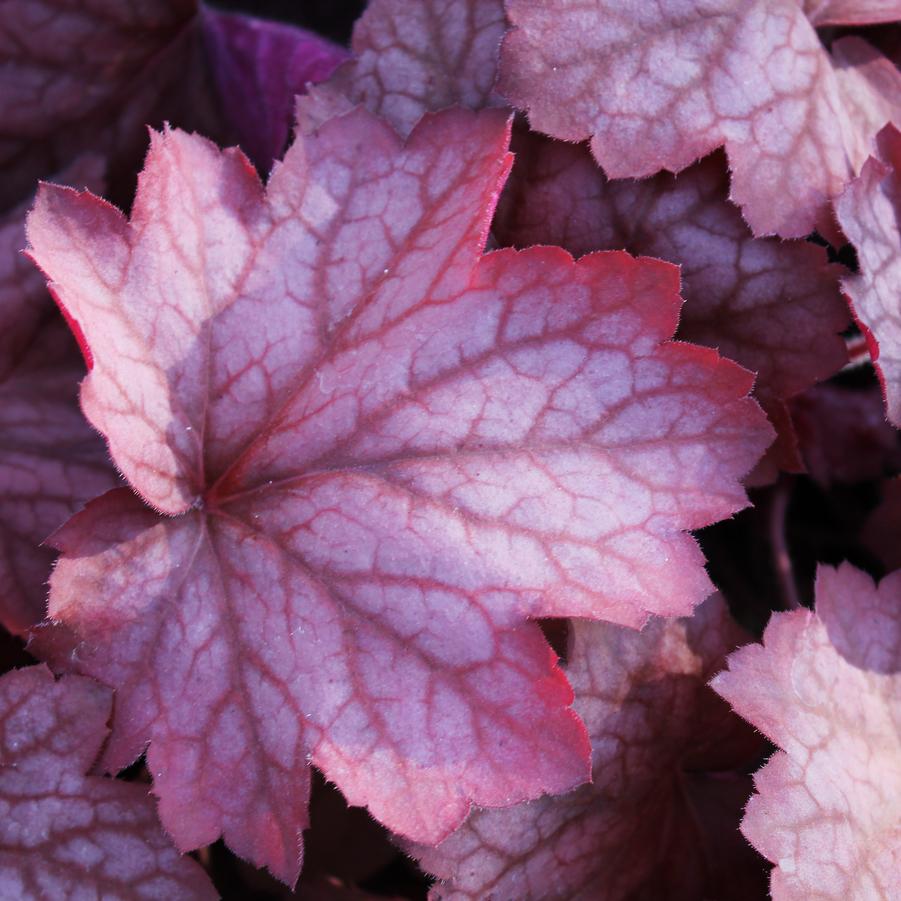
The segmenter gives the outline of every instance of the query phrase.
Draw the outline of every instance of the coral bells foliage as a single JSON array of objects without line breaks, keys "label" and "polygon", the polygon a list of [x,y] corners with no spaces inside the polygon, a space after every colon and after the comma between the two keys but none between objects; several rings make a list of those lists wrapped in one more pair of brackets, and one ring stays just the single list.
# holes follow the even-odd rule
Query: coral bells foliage
[{"label": "coral bells foliage", "polygon": [[66,629],[41,636],[42,652],[64,665],[74,644],[77,668],[117,687],[117,706],[104,765],[113,770],[130,763],[145,747],[163,822],[183,849],[224,837],[231,847],[289,881],[296,879],[311,762],[394,831],[418,842],[436,842],[461,823],[472,801],[488,807],[570,789],[589,777],[589,744],[554,656],[529,616],[581,616],[640,626],[650,614],[685,614],[711,590],[697,546],[684,532],[729,515],[746,504],[739,482],[772,438],[744,370],[704,349],[669,342],[679,312],[678,271],[668,264],[612,252],[574,260],[561,250],[500,251],[480,258],[491,209],[509,165],[507,116],[449,111],[423,120],[406,143],[363,110],[331,121],[293,146],[264,189],[242,154],[175,131],[154,136],[130,220],[90,194],[44,187],[28,223],[32,252],[77,330],[92,368],[82,387],[82,406],[131,486],[95,500],[53,538],[64,555],[53,575],[49,615]]},{"label": "coral bells foliage", "polygon": [[592,0],[396,0],[291,6],[291,23],[252,18],[239,0],[211,9],[194,0],[0,0],[0,896],[18,898],[339,897],[558,899],[889,899],[901,894],[901,773],[897,546],[901,353],[901,75],[895,63],[901,5],[893,0]]}]

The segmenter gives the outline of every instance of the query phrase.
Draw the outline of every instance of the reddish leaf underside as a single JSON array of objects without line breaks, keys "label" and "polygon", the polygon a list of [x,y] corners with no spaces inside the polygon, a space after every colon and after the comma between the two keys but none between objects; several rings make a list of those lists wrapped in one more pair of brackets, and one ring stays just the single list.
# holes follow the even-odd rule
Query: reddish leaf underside
[{"label": "reddish leaf underside", "polygon": [[394,126],[399,133],[406,136],[424,113],[454,106],[476,109],[507,104],[493,92],[499,46],[506,27],[502,0],[421,0],[415,4],[404,0],[373,0],[355,25],[352,46],[355,58],[343,66],[330,81],[313,89],[303,102],[308,116],[322,121],[354,104],[362,104]]},{"label": "reddish leaf underside", "polygon": [[514,27],[505,37],[501,54],[499,91],[517,107],[527,111],[533,128],[571,142],[590,138],[593,155],[611,178],[644,177],[663,169],[677,172],[721,145],[725,146],[733,174],[732,195],[755,233],[798,237],[809,233],[819,221],[830,222],[829,206],[860,165],[871,138],[885,123],[883,105],[901,115],[901,75],[886,62],[879,79],[852,78],[857,91],[874,91],[884,76],[894,89],[887,97],[856,98],[849,106],[845,88],[850,77],[837,78],[831,59],[796,0],[670,0],[663,4],[624,4],[611,0],[587,4],[563,0],[505,0],[506,11]]},{"label": "reddish leaf underside", "polygon": [[436,843],[461,822],[472,802],[492,807],[571,788],[589,774],[585,729],[568,707],[572,693],[531,616],[585,616],[638,625],[651,613],[685,614],[711,591],[698,548],[684,531],[729,515],[747,502],[738,482],[772,438],[762,413],[747,396],[751,375],[706,349],[669,342],[680,306],[676,267],[619,253],[590,255],[576,263],[562,250],[502,251],[480,258],[490,217],[510,162],[505,115],[454,111],[424,118],[404,147],[392,129],[361,109],[297,140],[264,191],[243,155],[175,131],[154,137],[130,221],[93,196],[46,186],[29,221],[32,252],[91,348],[95,365],[82,387],[82,406],[135,491],[108,493],[56,536],[64,556],[53,576],[49,613],[75,633],[77,648],[50,633],[48,655],[117,687],[117,709],[105,765],[117,770],[146,746],[164,823],[183,849],[224,835],[233,849],[291,882],[297,877],[299,831],[306,823],[307,760],[392,829],[419,842]]},{"label": "reddish leaf underside", "polygon": [[888,419],[901,428],[901,155],[901,133],[895,126],[888,126],[878,136],[878,158],[870,157],[858,178],[852,182],[836,204],[836,212],[842,228],[857,250],[861,274],[845,279],[843,286],[851,301],[856,316],[870,338],[871,354],[883,385]]},{"label": "reddish leaf underside", "polygon": [[203,870],[193,861],[180,858],[160,828],[151,801],[141,786],[86,775],[105,740],[112,703],[110,690],[80,676],[66,676],[57,683],[47,668],[37,666],[11,672],[0,678],[0,896],[18,901],[41,901],[52,898],[80,898],[157,899],[161,901],[196,901],[218,897]]},{"label": "reddish leaf underside", "polygon": [[542,799],[505,810],[475,812],[461,828],[435,849],[413,849],[425,867],[445,881],[432,891],[435,899],[580,899],[602,901],[626,898],[695,901],[699,898],[760,898],[766,868],[737,832],[741,810],[751,790],[751,779],[735,770],[754,762],[761,749],[760,739],[707,688],[706,681],[722,666],[726,654],[748,638],[730,617],[723,602],[717,597],[708,600],[689,620],[654,620],[641,633],[608,624],[575,621],[568,675],[576,693],[575,708],[583,718],[593,743],[593,783],[562,797]]},{"label": "reddish leaf underside", "polygon": [[840,332],[848,325],[848,313],[837,283],[841,267],[829,265],[824,250],[807,243],[754,238],[735,207],[728,200],[728,174],[720,157],[709,157],[675,177],[666,173],[641,181],[608,181],[584,148],[525,133],[514,141],[518,158],[493,225],[493,234],[501,243],[521,247],[536,244],[559,244],[577,256],[592,251],[620,248],[681,264],[684,303],[678,337],[712,347],[757,373],[754,391],[775,424],[785,426],[770,455],[782,468],[797,468],[791,423],[784,406],[786,400],[837,371],[848,359]]},{"label": "reddish leaf underside", "polygon": [[901,668],[901,573],[894,573],[875,587],[870,577],[845,563],[837,570],[821,568],[816,584],[816,614],[804,610],[774,615],[760,644],[743,648],[729,658],[729,669],[714,679],[711,685],[743,716],[782,749],[755,775],[756,795],[750,800],[741,829],[754,846],[775,864],[771,886],[774,901],[894,897],[901,882]]}]

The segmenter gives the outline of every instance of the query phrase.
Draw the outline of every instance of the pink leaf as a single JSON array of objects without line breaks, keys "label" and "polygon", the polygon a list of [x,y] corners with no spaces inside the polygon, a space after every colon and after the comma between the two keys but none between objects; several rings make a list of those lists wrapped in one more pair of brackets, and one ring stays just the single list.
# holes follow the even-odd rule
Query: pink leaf
[{"label": "pink leaf", "polygon": [[216,898],[216,893],[198,864],[179,858],[159,826],[150,800],[138,785],[86,776],[104,741],[111,708],[111,691],[88,679],[70,675],[57,682],[44,666],[36,666],[7,673],[0,682],[0,896],[20,901],[36,901],[53,898],[108,897],[170,901]]},{"label": "pink leaf", "polygon": [[321,122],[355,104],[361,104],[392,124],[403,135],[407,135],[424,113],[458,105],[471,109],[507,105],[493,91],[496,74],[498,49],[506,26],[502,0],[421,0],[415,4],[404,0],[373,0],[355,26],[352,47],[356,58],[342,67],[331,81],[313,90],[302,102],[306,117]]},{"label": "pink leaf", "polygon": [[521,247],[536,244],[559,244],[577,255],[596,250],[622,248],[680,264],[685,304],[679,326],[679,337],[710,346],[757,373],[755,393],[782,434],[770,454],[778,465],[794,469],[792,423],[785,410],[785,401],[839,369],[848,359],[840,332],[848,325],[848,313],[837,283],[842,268],[827,264],[825,251],[808,243],[755,239],[727,197],[728,175],[720,157],[709,157],[676,177],[665,174],[641,181],[608,181],[594,164],[586,148],[525,134],[518,136],[516,165],[492,228],[499,242]]},{"label": "pink leaf", "polygon": [[754,776],[757,793],[750,802],[741,829],[756,848],[777,865],[771,877],[774,901],[811,899],[890,898],[901,883],[901,657],[901,572],[888,577],[877,588],[867,575],[846,564],[836,570],[822,568],[816,581],[817,614],[802,610],[772,616],[761,645],[745,647],[729,658],[729,670],[716,677],[711,685],[747,719],[782,749]]},{"label": "pink leaf", "polygon": [[750,778],[734,770],[753,762],[761,749],[760,740],[711,693],[705,683],[722,665],[727,652],[748,639],[732,620],[720,598],[712,598],[689,619],[674,621],[654,620],[640,633],[610,625],[575,621],[568,675],[576,693],[575,706],[587,725],[593,746],[593,784],[557,798],[546,798],[506,810],[474,812],[465,825],[436,848],[413,848],[425,867],[447,882],[435,888],[434,899],[518,899],[577,898],[597,901],[630,898],[696,901],[702,897],[758,899],[765,874],[762,862],[742,840],[737,828],[743,805],[751,790]]},{"label": "pink leaf", "polygon": [[[671,0],[663,4],[630,4],[601,0],[589,6],[563,1],[506,0],[506,9],[514,28],[505,38],[501,56],[500,92],[528,114],[533,128],[572,142],[592,138],[592,153],[610,178],[643,177],[664,169],[677,172],[719,146],[725,146],[733,173],[732,194],[755,233],[802,237],[828,216],[829,206],[853,174],[856,157],[886,120],[874,122],[861,118],[858,104],[850,110],[829,56],[796,0]],[[885,100],[900,115],[901,73],[893,72],[894,92]]]},{"label": "pink leaf", "polygon": [[829,25],[866,25],[893,21],[901,19],[901,2],[897,0],[802,0],[802,5],[807,18],[817,27]]},{"label": "pink leaf", "polygon": [[878,137],[879,158],[870,157],[858,178],[852,183],[836,204],[836,210],[841,227],[857,248],[861,274],[844,280],[844,288],[852,303],[855,314],[871,338],[871,354],[883,384],[888,417],[895,425],[901,427],[901,308],[899,304],[899,286],[901,282],[901,150],[901,133],[893,126],[887,126]]},{"label": "pink leaf", "polygon": [[224,837],[234,849],[291,882],[296,878],[309,761],[392,829],[418,841],[437,842],[464,819],[471,802],[491,807],[570,788],[587,778],[587,741],[553,654],[528,616],[581,615],[640,625],[651,612],[686,613],[711,591],[698,548],[685,531],[729,515],[747,502],[738,482],[772,437],[748,391],[750,374],[708,350],[669,342],[680,308],[676,267],[615,252],[574,260],[561,250],[503,251],[480,258],[493,207],[509,166],[508,127],[503,113],[453,111],[425,118],[404,147],[392,129],[360,109],[298,140],[264,190],[243,155],[175,131],[154,136],[130,221],[95,197],[45,186],[29,224],[33,252],[61,304],[84,331],[95,364],[82,389],[82,409],[108,440],[116,463],[149,507],[125,490],[106,495],[69,523],[56,538],[65,555],[54,573],[50,614],[78,634],[79,668],[118,687],[117,714],[105,762],[113,770],[130,762],[146,745],[164,822],[183,849]]}]

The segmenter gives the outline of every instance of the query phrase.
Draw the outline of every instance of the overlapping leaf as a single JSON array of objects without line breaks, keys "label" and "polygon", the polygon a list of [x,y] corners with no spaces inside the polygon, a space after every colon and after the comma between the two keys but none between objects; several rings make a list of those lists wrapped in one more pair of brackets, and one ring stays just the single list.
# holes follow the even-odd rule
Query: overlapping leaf
[{"label": "overlapping leaf", "polygon": [[690,620],[655,620],[640,633],[610,625],[574,622],[568,675],[576,693],[575,707],[586,722],[593,745],[593,783],[559,798],[547,798],[505,810],[475,812],[463,827],[434,849],[414,849],[424,866],[445,881],[433,891],[433,898],[456,899],[623,899],[695,899],[703,897],[758,898],[765,875],[764,863],[745,845],[736,828],[752,782],[739,768],[754,764],[762,743],[707,687],[706,682],[722,665],[727,653],[748,639],[731,619],[722,601],[716,596],[705,603]]},{"label": "overlapping leaf", "polygon": [[876,587],[867,575],[846,564],[837,570],[821,569],[817,581],[815,614],[804,610],[775,615],[764,635],[763,644],[743,648],[729,658],[729,670],[715,678],[711,685],[747,719],[782,749],[755,776],[756,795],[750,800],[741,830],[774,865],[771,887],[774,901],[892,897],[901,883],[901,669],[901,573],[894,573]]},{"label": "overlapping leaf", "polygon": [[836,211],[842,228],[857,250],[861,273],[844,281],[844,287],[850,298],[856,315],[870,336],[871,354],[883,383],[888,419],[901,428],[901,297],[901,132],[892,125],[880,133],[878,140],[878,157],[870,157],[859,176],[836,203]]},{"label": "overlapping leaf", "polygon": [[[144,0],[140,3],[99,0],[86,4],[69,0],[1,0],[0,5],[0,61],[3,67],[3,90],[0,94],[0,126],[4,135],[0,156],[4,177],[0,192],[0,209],[30,195],[37,179],[58,171],[87,149],[110,158],[112,182],[130,181],[146,149],[146,124],[169,120],[228,141],[246,142],[257,164],[266,169],[284,149],[294,93],[301,92],[308,80],[326,75],[345,55],[340,49],[299,30],[201,10],[197,0]],[[264,100],[234,93],[235,84],[249,76],[267,91]]]},{"label": "overlapping leaf", "polygon": [[828,265],[824,250],[806,243],[754,238],[727,197],[728,175],[720,157],[709,157],[676,177],[666,174],[642,181],[608,181],[598,169],[585,148],[524,134],[516,145],[517,161],[492,229],[500,243],[521,247],[537,244],[559,244],[577,255],[596,250],[625,248],[631,252],[661,258],[681,265],[683,294],[686,300],[679,327],[679,336],[717,349],[757,373],[755,392],[782,433],[772,456],[775,464],[796,469],[793,432],[784,401],[838,370],[848,358],[839,332],[847,326],[848,316],[837,282],[842,267]]},{"label": "overlapping leaf", "polygon": [[[577,0],[505,0],[506,11],[513,25],[502,47],[499,91],[516,106],[527,111],[533,128],[572,142],[590,138],[593,154],[610,178],[645,177],[665,168],[676,173],[719,146],[725,146],[733,173],[732,194],[755,233],[802,237],[818,225],[830,231],[830,204],[864,161],[872,136],[886,123],[886,108],[901,117],[901,75],[884,59],[876,78],[845,71],[857,62],[859,38],[848,54],[834,64],[796,0],[670,0],[661,4],[624,4],[610,0],[588,3]],[[849,103],[847,84],[853,80],[853,102]],[[886,83],[892,87],[888,96],[880,90]]]},{"label": "overlapping leaf", "polygon": [[342,67],[330,81],[311,92],[311,105],[320,109],[317,119],[323,119],[353,104],[361,104],[389,122],[402,134],[407,135],[423,113],[457,105],[472,109],[507,105],[493,92],[499,46],[506,27],[502,0],[422,0],[416,4],[400,0],[373,0],[355,26],[352,45],[355,59]]},{"label": "overlapping leaf", "polygon": [[403,147],[391,129],[360,109],[298,140],[264,191],[243,155],[176,132],[155,136],[130,221],[94,196],[46,187],[29,224],[33,251],[94,360],[81,401],[134,490],[109,493],[75,517],[56,539],[65,554],[53,576],[50,613],[75,634],[75,647],[49,633],[44,648],[54,659],[117,686],[117,709],[104,765],[115,770],[146,751],[163,821],[183,849],[223,836],[233,849],[290,881],[296,878],[309,760],[392,829],[418,841],[436,842],[460,823],[472,802],[490,807],[573,787],[588,775],[588,744],[553,654],[527,616],[578,615],[638,625],[651,613],[685,614],[711,590],[689,530],[728,515],[746,503],[738,482],[772,438],[760,409],[747,396],[751,375],[706,349],[669,342],[680,306],[676,267],[619,253],[589,255],[576,263],[562,250],[502,251],[480,258],[490,216],[509,163],[504,115],[455,111],[424,119]]},{"label": "overlapping leaf", "polygon": [[809,21],[815,26],[836,25],[864,25],[901,20],[901,2],[897,0],[802,0],[802,6]]},{"label": "overlapping leaf", "polygon": [[67,676],[57,683],[47,668],[38,666],[10,672],[0,678],[0,896],[18,901],[41,901],[52,898],[108,898],[168,901],[198,901],[218,896],[197,863],[180,858],[159,826],[151,800],[140,786],[87,775],[105,739],[112,704],[110,690],[80,676]]}]

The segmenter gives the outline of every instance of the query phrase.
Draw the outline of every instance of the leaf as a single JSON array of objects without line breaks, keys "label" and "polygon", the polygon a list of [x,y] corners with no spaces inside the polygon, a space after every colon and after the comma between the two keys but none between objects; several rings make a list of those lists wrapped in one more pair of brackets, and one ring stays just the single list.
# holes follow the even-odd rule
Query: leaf
[{"label": "leaf", "polygon": [[247,16],[202,8],[201,20],[205,55],[221,105],[230,125],[224,140],[235,140],[261,169],[268,172],[274,160],[280,158],[287,146],[294,108],[295,95],[303,94],[308,84],[325,80],[347,56],[346,51],[316,35],[298,28]]},{"label": "leaf", "polygon": [[899,306],[898,286],[901,281],[901,133],[891,124],[878,135],[878,157],[869,158],[859,178],[852,182],[836,204],[836,213],[842,228],[857,249],[861,273],[845,280],[843,284],[857,318],[869,337],[871,356],[883,385],[888,418],[895,425],[901,427],[901,395],[898,390],[901,379],[901,310]]},{"label": "leaf", "polygon": [[454,106],[476,109],[507,104],[494,93],[498,48],[506,27],[502,0],[421,0],[417,4],[399,0],[372,0],[354,27],[352,49],[356,58],[342,66],[331,80],[317,87],[301,100],[307,116],[320,123],[358,103],[391,123],[401,135],[407,135],[424,113]]},{"label": "leaf", "polygon": [[810,22],[817,27],[831,25],[864,25],[895,21],[901,19],[901,2],[897,0],[802,0],[803,9]]},{"label": "leaf", "polygon": [[425,868],[447,881],[435,887],[431,898],[459,899],[637,899],[760,898],[765,875],[763,864],[743,841],[736,828],[752,783],[739,770],[760,755],[761,741],[706,687],[706,681],[722,666],[726,653],[749,639],[730,617],[722,600],[715,596],[700,607],[690,619],[654,620],[640,633],[603,623],[574,622],[568,675],[576,693],[575,709],[583,716],[593,744],[593,784],[557,798],[545,798],[505,810],[477,811],[463,826],[435,849],[413,848]]},{"label": "leaf", "polygon": [[[229,141],[247,141],[257,164],[266,169],[284,150],[294,94],[302,92],[307,80],[329,73],[326,57],[336,64],[345,56],[344,51],[299,29],[203,10],[196,0],[145,0],[138,4],[124,4],[116,0],[95,0],[87,5],[60,0],[0,0],[0,60],[4,73],[4,89],[0,97],[0,121],[6,138],[0,151],[4,178],[0,191],[0,210],[21,200],[33,191],[35,181],[61,169],[86,150],[109,158],[112,183],[131,182],[146,149],[146,124],[168,121]],[[249,76],[267,92],[263,103],[234,91]]]},{"label": "leaf", "polygon": [[537,244],[559,244],[577,256],[592,251],[619,248],[681,264],[684,304],[678,337],[712,347],[757,373],[755,393],[782,434],[770,454],[777,466],[795,470],[794,435],[784,402],[816,382],[838,371],[848,358],[840,333],[848,325],[848,313],[837,282],[843,268],[828,264],[824,250],[807,243],[754,238],[735,207],[728,202],[728,174],[719,156],[709,157],[678,175],[663,174],[641,181],[609,181],[596,166],[585,148],[522,133],[516,143],[517,161],[492,228],[499,243],[521,247]]},{"label": "leaf", "polygon": [[[498,90],[517,107],[527,111],[533,128],[569,142],[591,138],[592,154],[610,178],[645,177],[665,168],[676,173],[719,146],[725,146],[732,172],[732,197],[755,233],[800,238],[829,217],[829,206],[864,160],[857,157],[886,120],[873,122],[860,115],[862,107],[875,110],[876,103],[857,101],[850,107],[830,58],[796,0],[672,0],[664,5],[628,4],[602,0],[588,6],[567,0],[506,0],[506,11],[514,27],[503,40]],[[883,100],[900,116],[901,73],[891,70],[893,93]]]},{"label": "leaf", "polygon": [[744,647],[729,658],[729,669],[715,678],[711,686],[743,716],[782,749],[755,776],[756,795],[750,800],[741,829],[754,846],[775,864],[771,886],[774,901],[800,899],[890,898],[901,881],[901,680],[901,618],[898,601],[901,572],[889,576],[876,587],[867,575],[844,563],[837,571],[822,566],[817,577],[815,614],[805,610],[773,615],[761,645]]},{"label": "leaf", "polygon": [[52,898],[108,897],[170,901],[217,898],[217,894],[196,862],[180,858],[158,825],[152,805],[139,785],[86,776],[105,739],[111,707],[111,691],[81,676],[66,676],[57,683],[45,666],[35,666],[10,672],[0,679],[0,896],[30,901]]},{"label": "leaf", "polygon": [[614,252],[574,260],[558,248],[481,255],[491,213],[510,163],[505,114],[453,111],[425,118],[404,147],[391,128],[361,109],[299,139],[264,189],[243,155],[175,131],[154,136],[130,221],[96,197],[47,186],[28,224],[32,250],[60,303],[84,334],[94,365],[82,388],[82,406],[134,490],[109,493],[72,520],[55,539],[65,554],[52,579],[50,614],[78,635],[78,668],[117,687],[117,713],[104,765],[117,770],[147,750],[163,821],[183,850],[222,835],[235,851],[292,883],[298,874],[298,832],[306,824],[307,760],[394,831],[418,841],[438,842],[463,820],[471,803],[492,807],[571,788],[588,776],[588,746],[565,680],[532,617],[581,615],[640,625],[650,613],[685,614],[711,591],[697,546],[683,531],[729,515],[747,502],[738,482],[772,437],[761,412],[748,397],[750,374],[705,349],[670,342],[680,304],[675,267]]}]

